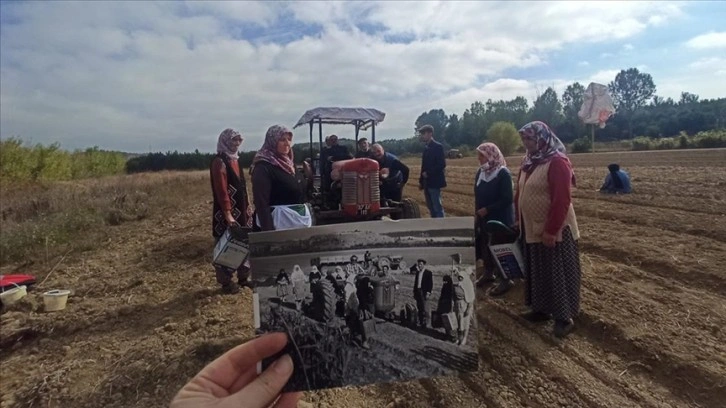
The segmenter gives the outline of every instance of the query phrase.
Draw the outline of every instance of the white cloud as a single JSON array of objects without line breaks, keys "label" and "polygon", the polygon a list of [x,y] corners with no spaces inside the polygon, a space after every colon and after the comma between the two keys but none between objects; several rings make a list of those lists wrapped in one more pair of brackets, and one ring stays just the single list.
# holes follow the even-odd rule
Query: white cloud
[{"label": "white cloud", "polygon": [[687,46],[692,48],[699,49],[711,49],[726,48],[726,32],[708,32],[710,33],[703,34],[690,39],[686,43]]},{"label": "white cloud", "polygon": [[578,66],[586,67],[590,65],[591,64],[587,61],[580,61],[579,63],[578,61]]},{"label": "white cloud", "polygon": [[[483,2],[420,2],[412,15],[410,2],[308,2],[292,3],[260,2],[78,2],[3,3],[0,117],[3,137],[18,134],[39,141],[59,141],[67,148],[95,145],[143,152],[150,144],[154,150],[212,150],[218,133],[226,127],[237,127],[246,137],[244,149],[257,149],[268,126],[277,123],[293,125],[305,110],[317,106],[349,105],[378,107],[388,114],[377,135],[384,137],[408,137],[413,122],[422,111],[441,107],[448,113],[461,114],[474,100],[510,99],[521,94],[531,101],[548,86],[553,85],[560,95],[571,79],[521,79],[506,72],[511,69],[530,69],[550,63],[552,53],[572,45],[596,47],[601,43],[626,40],[655,24],[663,24],[678,15],[679,5],[639,2],[575,2],[522,4]],[[608,84],[619,70],[602,70],[585,79]],[[295,35],[303,24],[316,24],[309,36]],[[388,43],[383,38],[390,35],[407,37],[409,42]],[[373,33],[354,27],[361,21],[376,29]],[[256,40],[244,40],[239,37],[254,31],[259,35]],[[277,38],[286,38],[285,45],[268,42]]]},{"label": "white cloud", "polygon": [[623,50],[626,51],[632,51],[634,48],[633,44],[627,43],[623,45]]},{"label": "white cloud", "polygon": [[586,80],[581,82],[585,88],[591,82],[599,83],[600,84],[607,85],[614,80],[616,76],[620,71],[619,69],[609,69],[605,70],[598,71],[590,75]]}]

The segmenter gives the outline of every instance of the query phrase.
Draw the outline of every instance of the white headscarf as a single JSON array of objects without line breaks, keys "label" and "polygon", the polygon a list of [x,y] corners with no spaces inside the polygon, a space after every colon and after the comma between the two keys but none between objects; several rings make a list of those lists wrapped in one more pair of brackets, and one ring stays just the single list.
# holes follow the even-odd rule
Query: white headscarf
[{"label": "white headscarf", "polygon": [[291,275],[291,281],[295,282],[296,281],[304,281],[305,277],[304,273],[299,265],[294,265],[292,274]]},{"label": "white headscarf", "polygon": [[506,168],[506,161],[498,147],[494,143],[486,142],[478,146],[476,150],[480,154],[485,158],[484,164],[480,166],[479,177],[476,184],[478,186],[482,181],[487,182],[491,181],[498,175],[502,168]]}]

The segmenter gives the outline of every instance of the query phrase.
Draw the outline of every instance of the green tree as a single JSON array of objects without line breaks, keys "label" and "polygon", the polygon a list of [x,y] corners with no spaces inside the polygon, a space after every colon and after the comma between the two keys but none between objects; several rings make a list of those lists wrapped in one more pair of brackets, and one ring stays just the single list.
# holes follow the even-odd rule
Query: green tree
[{"label": "green tree", "polygon": [[656,87],[650,74],[642,73],[636,68],[630,68],[626,70],[621,70],[616,76],[615,80],[608,85],[609,91],[613,98],[614,104],[618,113],[627,117],[628,129],[628,133],[632,138],[633,134],[632,123],[633,125],[633,116],[637,110],[646,105],[647,101],[651,99],[655,93]]},{"label": "green tree", "polygon": [[511,122],[495,122],[488,130],[486,135],[488,141],[497,145],[504,156],[509,156],[517,150],[522,144],[517,128]]},{"label": "green tree", "polygon": [[553,88],[549,87],[534,102],[530,115],[530,120],[538,120],[547,123],[551,128],[559,125],[563,122],[562,107],[556,92]]},{"label": "green tree", "polygon": [[451,114],[448,119],[448,123],[446,129],[444,133],[444,139],[448,142],[450,146],[459,146],[462,142],[461,127],[461,123],[458,116],[455,114]]},{"label": "green tree", "polygon": [[469,109],[465,110],[462,116],[462,129],[461,133],[462,135],[461,142],[476,147],[485,136],[487,127],[486,126],[486,107],[481,101],[475,101]]},{"label": "green tree", "polygon": [[431,125],[434,129],[434,138],[440,141],[444,141],[445,134],[444,132],[448,123],[448,118],[443,109],[433,109],[428,112],[424,112],[416,119],[415,124],[416,129],[417,129],[424,125]]},{"label": "green tree", "polygon": [[563,111],[566,123],[576,137],[581,136],[584,131],[584,125],[580,119],[578,113],[582,106],[584,99],[585,87],[578,82],[576,82],[567,86],[562,96],[562,101]]},{"label": "green tree", "polygon": [[698,95],[687,92],[682,92],[680,97],[679,104],[684,105],[697,103],[699,99]]}]

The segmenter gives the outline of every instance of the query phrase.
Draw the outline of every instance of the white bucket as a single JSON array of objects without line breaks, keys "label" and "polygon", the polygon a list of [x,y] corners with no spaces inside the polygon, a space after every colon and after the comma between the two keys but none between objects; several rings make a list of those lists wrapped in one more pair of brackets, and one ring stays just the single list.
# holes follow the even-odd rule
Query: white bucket
[{"label": "white bucket", "polygon": [[46,312],[57,311],[65,309],[67,300],[70,293],[70,290],[51,290],[43,294],[44,303]]},{"label": "white bucket", "polygon": [[0,293],[0,299],[3,305],[11,305],[27,295],[27,286],[24,285],[20,286],[14,283],[12,284],[16,287],[11,289],[5,291],[5,290]]}]

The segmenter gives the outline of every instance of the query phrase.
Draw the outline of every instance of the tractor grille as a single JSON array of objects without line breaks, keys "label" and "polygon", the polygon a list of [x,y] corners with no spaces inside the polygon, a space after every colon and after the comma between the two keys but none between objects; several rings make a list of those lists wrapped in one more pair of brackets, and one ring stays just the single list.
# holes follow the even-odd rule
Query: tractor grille
[{"label": "tractor grille", "polygon": [[372,171],[367,173],[351,172],[343,172],[342,195],[342,205],[366,204],[379,202],[380,198],[380,193],[378,181],[379,179],[379,171]]}]

